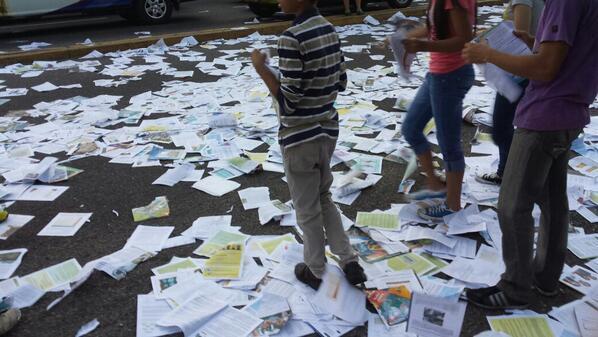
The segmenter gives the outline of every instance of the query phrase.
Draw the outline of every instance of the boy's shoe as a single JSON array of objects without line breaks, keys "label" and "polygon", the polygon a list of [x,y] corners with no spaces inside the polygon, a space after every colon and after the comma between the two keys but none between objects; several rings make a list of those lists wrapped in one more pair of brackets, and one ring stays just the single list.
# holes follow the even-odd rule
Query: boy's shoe
[{"label": "boy's shoe", "polygon": [[528,307],[529,303],[516,300],[509,297],[502,290],[495,286],[487,288],[479,289],[470,289],[466,291],[466,296],[469,302],[470,302],[476,306],[486,309],[495,310],[520,309],[524,309]]},{"label": "boy's shoe", "polygon": [[10,309],[0,314],[0,335],[2,335],[8,332],[9,331],[17,324],[21,317],[21,313],[19,309]]},{"label": "boy's shoe", "polygon": [[446,191],[445,189],[437,191],[432,190],[428,189],[424,189],[416,192],[411,193],[407,195],[409,199],[415,201],[419,201],[428,199],[445,198],[446,196]]},{"label": "boy's shoe", "polygon": [[355,261],[348,263],[344,266],[343,270],[345,274],[346,278],[350,284],[355,285],[361,284],[367,281],[367,277],[365,273],[364,274],[364,269],[360,266],[358,262]]},{"label": "boy's shoe", "polygon": [[557,288],[553,290],[549,290],[541,288],[540,286],[536,284],[534,287],[535,290],[543,296],[548,297],[555,297],[561,294],[561,290],[560,290],[557,285]]},{"label": "boy's shoe", "polygon": [[316,277],[305,263],[300,263],[295,266],[294,272],[297,279],[303,283],[311,287],[312,289],[317,290],[321,284],[322,280]]},{"label": "boy's shoe", "polygon": [[484,184],[496,185],[500,186],[502,182],[502,177],[500,176],[496,173],[477,173],[475,179],[477,181]]},{"label": "boy's shoe", "polygon": [[450,214],[456,213],[452,210],[443,202],[441,204],[418,209],[417,213],[419,217],[425,220],[436,222],[441,222],[445,216],[452,215]]},{"label": "boy's shoe", "polygon": [[344,14],[346,16],[350,16],[351,15],[351,11],[345,11]]},{"label": "boy's shoe", "polygon": [[357,15],[364,15],[364,11],[362,9],[358,9],[356,12]]}]

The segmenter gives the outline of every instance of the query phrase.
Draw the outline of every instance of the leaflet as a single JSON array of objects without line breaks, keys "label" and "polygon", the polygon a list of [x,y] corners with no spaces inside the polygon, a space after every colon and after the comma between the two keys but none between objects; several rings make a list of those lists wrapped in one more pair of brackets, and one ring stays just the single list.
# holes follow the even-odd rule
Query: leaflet
[{"label": "leaflet", "polygon": [[163,327],[155,324],[170,311],[172,310],[166,300],[157,299],[154,295],[149,294],[147,295],[138,295],[137,300],[137,314],[136,337],[156,337],[175,333],[179,331],[179,328],[175,327]]},{"label": "leaflet", "polygon": [[503,332],[512,337],[555,337],[552,330],[550,328],[548,321],[548,317],[545,315],[508,315],[504,316],[488,316],[487,319],[492,331]]},{"label": "leaflet", "polygon": [[12,214],[10,214],[6,220],[2,223],[0,223],[0,240],[5,240],[9,238],[13,234],[32,220],[35,216]]},{"label": "leaflet", "polygon": [[71,236],[75,235],[80,228],[87,222],[88,222],[92,214],[93,213],[58,213],[38,234],[38,236]]},{"label": "leaflet", "polygon": [[219,300],[207,294],[196,293],[196,295],[180,305],[180,306],[166,314],[161,319],[157,321],[157,325],[164,327],[171,327],[176,326],[184,333],[185,337],[198,335],[200,328],[216,315],[219,312],[225,309],[228,305],[227,303]]},{"label": "leaflet", "polygon": [[151,184],[156,185],[163,185],[172,187],[177,183],[181,181],[191,174],[194,171],[195,167],[193,164],[185,163],[186,164],[179,165],[172,169],[168,170]]},{"label": "leaflet", "polygon": [[225,280],[235,280],[241,278],[243,270],[243,259],[244,243],[239,244],[229,244],[224,248],[218,251],[206,261],[203,270],[203,275],[204,279]]},{"label": "leaflet", "polygon": [[230,244],[240,244],[244,245],[249,236],[241,233],[237,233],[229,231],[221,230],[212,237],[197,248],[193,253],[197,255],[203,256],[210,257],[220,250],[224,248]]},{"label": "leaflet", "polygon": [[174,226],[152,226],[138,225],[125,244],[125,248],[134,246],[148,251],[157,252],[161,251],[164,245],[170,236],[174,229]]},{"label": "leaflet", "polygon": [[270,193],[268,187],[255,187],[251,188],[248,188],[238,191],[239,199],[240,197],[242,203],[245,210],[255,209],[265,205],[270,202]]},{"label": "leaflet", "polygon": [[71,259],[66,261],[27,275],[20,279],[25,283],[30,284],[44,291],[51,291],[61,286],[69,284],[74,279],[78,276],[82,268],[79,264],[76,259]]},{"label": "leaflet", "polygon": [[411,305],[409,311],[409,317],[407,325],[407,332],[423,336],[436,337],[456,337],[460,336],[462,326],[466,308],[466,302],[456,302],[446,298],[438,297],[420,293],[413,293],[411,299]]},{"label": "leaflet", "polygon": [[575,254],[578,258],[583,259],[590,259],[598,256],[598,233],[593,234],[571,237],[568,241],[568,249]]},{"label": "leaflet", "polygon": [[360,227],[367,227],[376,229],[389,230],[398,230],[400,226],[398,217],[394,214],[383,213],[363,212],[358,212],[357,217],[355,222],[355,226]]},{"label": "leaflet", "polygon": [[7,250],[0,251],[0,279],[7,279],[11,277],[11,276],[19,266],[21,264],[23,256],[27,253],[28,250],[24,248],[19,249]]}]

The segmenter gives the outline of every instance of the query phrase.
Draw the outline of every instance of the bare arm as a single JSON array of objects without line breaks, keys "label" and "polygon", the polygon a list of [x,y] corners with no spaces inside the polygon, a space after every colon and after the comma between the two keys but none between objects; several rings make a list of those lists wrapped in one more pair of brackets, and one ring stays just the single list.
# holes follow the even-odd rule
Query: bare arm
[{"label": "bare arm", "polygon": [[491,63],[512,74],[532,80],[546,82],[554,80],[560,70],[569,50],[569,45],[563,42],[557,41],[542,42],[536,54],[522,56],[506,54],[495,50],[491,48],[486,44],[474,44],[468,43],[463,51],[463,58],[469,63]]},{"label": "bare arm", "polygon": [[513,7],[513,16],[514,30],[521,32],[525,32],[529,34],[531,30],[532,16],[532,9],[526,5],[518,4]]},{"label": "bare arm", "polygon": [[413,29],[408,32],[406,38],[426,38],[428,35],[428,28],[424,25],[420,26],[419,26]]}]

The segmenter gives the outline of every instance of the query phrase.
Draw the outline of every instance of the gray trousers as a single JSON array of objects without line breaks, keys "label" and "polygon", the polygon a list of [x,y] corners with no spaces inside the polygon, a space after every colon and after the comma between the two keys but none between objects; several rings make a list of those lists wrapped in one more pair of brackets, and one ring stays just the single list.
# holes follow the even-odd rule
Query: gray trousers
[{"label": "gray trousers", "polygon": [[333,254],[337,255],[341,260],[341,266],[353,261],[357,261],[357,257],[343,228],[339,212],[332,200],[330,190],[333,180],[330,163],[337,141],[326,137],[320,137],[310,141],[282,149],[285,172],[293,204],[296,211],[298,225],[304,233],[304,260],[311,271],[316,277],[321,278],[325,270],[326,259],[325,252],[326,238]]},{"label": "gray trousers", "polygon": [[[557,288],[564,264],[567,246],[569,215],[567,192],[567,176],[568,154],[571,143],[580,133],[581,129],[558,131],[535,131],[524,129],[517,129],[514,135],[501,187],[498,208],[499,223],[503,234],[502,241],[503,257],[506,268],[498,287],[511,297],[525,301],[530,299],[532,286],[536,285],[545,290],[551,291]],[[541,220],[535,257],[533,252],[534,236],[534,221],[531,213],[536,202],[541,207]]]}]

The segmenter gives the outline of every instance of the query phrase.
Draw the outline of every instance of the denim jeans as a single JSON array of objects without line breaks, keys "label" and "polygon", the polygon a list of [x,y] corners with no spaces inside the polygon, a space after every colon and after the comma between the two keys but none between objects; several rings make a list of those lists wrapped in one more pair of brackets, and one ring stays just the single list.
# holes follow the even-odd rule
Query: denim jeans
[{"label": "denim jeans", "polygon": [[[534,283],[544,290],[553,291],[558,287],[559,279],[564,265],[568,240],[569,212],[567,192],[567,169],[571,142],[576,139],[582,130],[536,131],[518,128],[515,132],[500,191],[498,210],[499,221],[502,232],[502,251],[506,269],[498,285],[510,297],[526,301],[530,299],[530,291]],[[541,207],[541,218],[536,250],[534,256],[534,221],[532,215],[533,208],[536,203]]]},{"label": "denim jeans", "polygon": [[462,103],[465,96],[474,83],[474,73],[472,65],[466,65],[454,71],[444,74],[436,74],[428,73],[425,79],[409,109],[402,126],[402,134],[418,156],[431,148],[423,131],[429,120],[433,117],[436,123],[436,134],[444,161],[446,171],[453,172],[464,171],[465,165],[461,141],[462,112],[463,108]]},{"label": "denim jeans", "polygon": [[[508,99],[497,93],[494,105],[492,135],[494,142],[499,147],[499,165],[497,174],[502,177],[505,169],[513,137],[514,131],[513,122],[517,106],[523,95],[515,102],[511,103]],[[529,82],[527,79],[518,84],[525,90]]]}]

